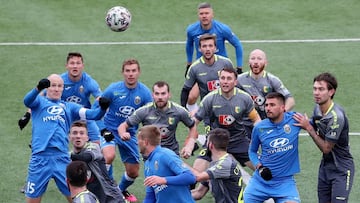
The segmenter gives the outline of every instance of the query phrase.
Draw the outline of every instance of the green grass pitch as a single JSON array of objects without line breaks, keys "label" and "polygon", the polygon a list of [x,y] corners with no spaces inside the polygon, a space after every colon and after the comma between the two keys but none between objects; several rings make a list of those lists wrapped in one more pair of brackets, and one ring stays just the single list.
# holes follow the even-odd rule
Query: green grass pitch
[{"label": "green grass pitch", "polygon": [[[20,131],[17,126],[17,119],[24,114],[25,108],[22,101],[25,93],[35,86],[40,79],[52,73],[61,73],[65,71],[65,57],[69,51],[79,51],[85,56],[85,70],[95,78],[104,90],[111,82],[121,80],[120,65],[125,58],[132,57],[139,59],[142,70],[141,80],[150,87],[156,80],[165,80],[170,83],[173,101],[179,102],[179,97],[182,86],[186,59],[185,52],[185,30],[187,25],[197,20],[196,8],[200,1],[186,0],[182,1],[168,0],[134,1],[126,0],[122,1],[70,0],[57,1],[35,0],[31,1],[15,0],[1,1],[0,14],[0,85],[2,97],[0,101],[0,139],[1,147],[0,170],[0,192],[2,196],[1,202],[13,203],[18,202],[25,202],[24,195],[19,193],[19,189],[24,183],[30,151],[27,146],[30,140],[31,127]],[[334,100],[344,107],[350,120],[350,132],[360,132],[359,116],[360,110],[358,106],[359,101],[360,49],[358,18],[360,20],[360,5],[357,0],[340,1],[322,0],[317,1],[303,0],[253,1],[237,0],[219,1],[211,0],[215,13],[215,18],[229,25],[243,42],[244,52],[244,70],[248,70],[247,59],[249,52],[255,48],[262,48],[267,54],[269,62],[267,70],[280,77],[293,94],[296,101],[295,111],[311,113],[313,107],[312,92],[312,80],[315,75],[324,71],[330,71],[338,77],[339,87]],[[308,203],[317,202],[316,188],[317,172],[321,154],[309,136],[302,136],[300,140],[301,172],[296,177],[302,202]],[[106,26],[104,20],[106,11],[114,5],[121,5],[128,8],[132,14],[132,23],[128,30],[122,33],[111,32]],[[52,180],[43,198],[43,202],[49,203],[66,202]],[[356,170],[360,165],[360,136],[350,136],[351,148],[356,164]],[[130,189],[140,199],[144,198],[143,172]],[[357,203],[360,197],[359,175],[356,175],[349,202]],[[149,44],[87,44],[87,42],[154,42]],[[123,171],[119,157],[115,161],[115,176],[118,181]],[[182,125],[178,133],[179,140],[183,140],[186,132]],[[42,45],[35,42],[62,43],[72,42],[85,44],[57,44]],[[228,46],[229,58],[234,59],[234,49]],[[324,39],[353,39],[343,41],[323,42]],[[201,202],[212,202],[211,196],[207,195]],[[281,40],[310,40],[315,41],[282,41]]]}]

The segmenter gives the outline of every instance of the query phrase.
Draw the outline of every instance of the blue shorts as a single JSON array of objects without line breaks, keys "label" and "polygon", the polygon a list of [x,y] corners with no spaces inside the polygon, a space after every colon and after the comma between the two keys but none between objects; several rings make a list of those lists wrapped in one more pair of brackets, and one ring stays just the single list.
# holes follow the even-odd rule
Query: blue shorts
[{"label": "blue shorts", "polygon": [[87,126],[89,138],[90,141],[93,142],[99,141],[101,136],[100,137],[100,132],[99,128],[96,123],[96,121],[92,120],[87,120]]},{"label": "blue shorts", "polygon": [[115,145],[115,140],[113,140],[109,142],[106,141],[103,136],[100,136],[100,148],[102,149],[108,146],[114,146],[115,147],[116,143]]},{"label": "blue shorts", "polygon": [[121,140],[120,136],[119,136],[117,131],[111,131],[113,134],[115,138],[114,140],[110,142],[106,142],[106,141],[101,135],[100,141],[100,145],[101,149],[102,149],[108,146],[115,146],[115,143],[118,147],[120,156],[123,163],[127,163],[136,164],[140,163],[140,155],[136,136],[131,136],[131,139],[126,141]]},{"label": "blue shorts", "polygon": [[27,186],[25,192],[26,197],[33,198],[37,198],[42,196],[45,192],[48,184],[51,178],[53,178],[58,188],[62,194],[66,196],[71,196],[66,182],[66,167],[71,162],[70,158],[68,154],[61,153],[57,150],[47,150],[47,152],[42,152],[36,155],[32,155],[30,161],[28,169]]},{"label": "blue shorts", "polygon": [[270,180],[271,181],[266,181],[261,177],[257,171],[255,171],[244,191],[244,202],[249,203],[261,203],[270,198],[273,198],[275,202],[279,203],[288,202],[286,201],[300,202],[300,198],[299,193],[297,189],[295,180],[293,176],[284,177]]},{"label": "blue shorts", "polygon": [[138,146],[137,137],[135,136],[131,136],[131,139],[126,141],[121,140],[121,139],[117,132],[114,134],[115,138],[115,141],[118,147],[120,155],[121,158],[124,163],[136,164],[140,163],[140,154]]}]

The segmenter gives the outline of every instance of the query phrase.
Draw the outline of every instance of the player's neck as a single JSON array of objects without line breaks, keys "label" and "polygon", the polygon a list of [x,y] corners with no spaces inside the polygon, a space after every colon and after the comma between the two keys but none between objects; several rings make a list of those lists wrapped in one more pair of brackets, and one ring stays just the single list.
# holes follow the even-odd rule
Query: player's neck
[{"label": "player's neck", "polygon": [[258,73],[257,74],[253,72],[250,73],[252,73],[251,76],[252,77],[257,80],[258,79],[262,77],[264,73],[264,71],[262,71]]},{"label": "player's neck", "polygon": [[225,151],[221,151],[213,150],[212,153],[212,158],[211,156],[212,160],[218,160],[222,157],[228,153]]},{"label": "player's neck", "polygon": [[80,81],[81,77],[81,74],[76,76],[70,75],[69,73],[69,78],[72,82],[76,82]]},{"label": "player's neck", "polygon": [[73,198],[77,196],[78,194],[87,190],[86,186],[81,187],[77,187],[69,186],[71,189],[71,198]]},{"label": "player's neck", "polygon": [[326,115],[329,110],[329,107],[330,109],[333,103],[332,99],[330,99],[324,103],[320,105],[319,106],[322,113],[322,115]]}]

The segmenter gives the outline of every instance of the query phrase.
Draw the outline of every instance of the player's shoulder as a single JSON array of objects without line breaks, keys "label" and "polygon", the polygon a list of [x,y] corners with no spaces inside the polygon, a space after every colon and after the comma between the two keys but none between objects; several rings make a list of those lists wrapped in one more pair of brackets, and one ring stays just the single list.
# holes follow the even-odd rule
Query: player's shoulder
[{"label": "player's shoulder", "polygon": [[188,112],[186,108],[185,108],[179,104],[173,101],[169,101],[170,103],[170,107],[176,109],[177,110],[184,111]]},{"label": "player's shoulder", "polygon": [[186,30],[188,33],[191,33],[198,30],[201,26],[200,25],[200,21],[195,21],[197,22],[192,23],[189,25],[188,26]]},{"label": "player's shoulder", "polygon": [[217,29],[224,30],[230,30],[230,27],[226,24],[220,21],[213,19],[212,24],[213,27]]},{"label": "player's shoulder", "polygon": [[279,77],[275,75],[270,72],[266,71],[264,71],[264,76],[269,79],[272,80],[274,80],[281,81]]}]

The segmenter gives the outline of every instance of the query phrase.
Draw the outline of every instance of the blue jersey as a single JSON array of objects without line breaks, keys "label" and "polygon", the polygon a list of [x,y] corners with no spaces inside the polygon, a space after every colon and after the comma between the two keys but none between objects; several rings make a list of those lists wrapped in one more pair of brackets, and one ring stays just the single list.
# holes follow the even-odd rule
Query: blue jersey
[{"label": "blue jersey", "polygon": [[[300,172],[299,156],[298,149],[298,138],[301,128],[297,126],[294,126],[294,123],[298,123],[292,117],[294,114],[294,112],[285,112],[283,120],[279,123],[273,123],[268,119],[264,119],[254,126],[252,137],[249,149],[249,156],[252,163],[256,166],[260,162],[264,166],[268,167],[271,171],[274,178],[284,177],[293,175],[296,173]],[[261,146],[261,153],[258,157],[258,150]]]},{"label": "blue jersey", "polygon": [[[106,88],[103,95],[111,100],[111,103],[107,112],[104,118],[104,123],[107,129],[116,132],[119,125],[127,119],[135,110],[144,105],[152,101],[152,97],[151,92],[147,86],[140,82],[138,82],[135,88],[131,89],[127,87],[123,81],[113,83]],[[136,131],[138,127],[137,125],[127,130],[133,136],[135,136]],[[117,135],[115,139],[120,139]]]},{"label": "blue jersey", "polygon": [[89,75],[87,73],[83,72],[80,80],[76,82],[70,80],[68,72],[64,72],[66,73],[61,74],[61,76],[64,81],[64,90],[61,97],[64,101],[77,103],[87,108],[91,108],[90,96],[92,95],[95,98],[100,97],[102,93],[98,83]]},{"label": "blue jersey", "polygon": [[186,49],[187,59],[187,63],[191,63],[193,58],[194,46],[196,51],[196,59],[201,57],[202,54],[199,50],[199,40],[200,36],[206,33],[216,35],[216,46],[218,50],[216,54],[226,57],[228,58],[225,43],[225,39],[234,46],[236,55],[237,67],[242,67],[243,63],[242,64],[243,56],[243,50],[242,45],[239,39],[232,31],[229,26],[218,21],[212,19],[212,27],[208,30],[204,30],[201,26],[200,20],[199,21],[188,26],[187,31]]},{"label": "blue jersey", "polygon": [[44,151],[49,148],[57,148],[61,152],[67,154],[69,141],[68,138],[68,134],[71,124],[76,120],[83,119],[81,120],[90,119],[99,119],[103,115],[105,111],[101,111],[100,108],[92,110],[86,110],[80,105],[70,102],[64,102],[60,100],[52,100],[44,96],[40,96],[38,90],[33,89],[24,97],[24,105],[31,109],[32,123],[32,154],[36,154]]},{"label": "blue jersey", "polygon": [[[190,171],[176,153],[169,149],[158,146],[150,154],[148,158],[144,164],[144,172],[145,178],[154,175],[163,177],[179,175],[185,171]],[[192,197],[189,189],[189,185],[155,185],[151,187],[146,187],[147,192],[151,191],[151,192],[155,193],[156,201],[158,203],[164,202],[171,203],[190,203],[195,202]]]}]

